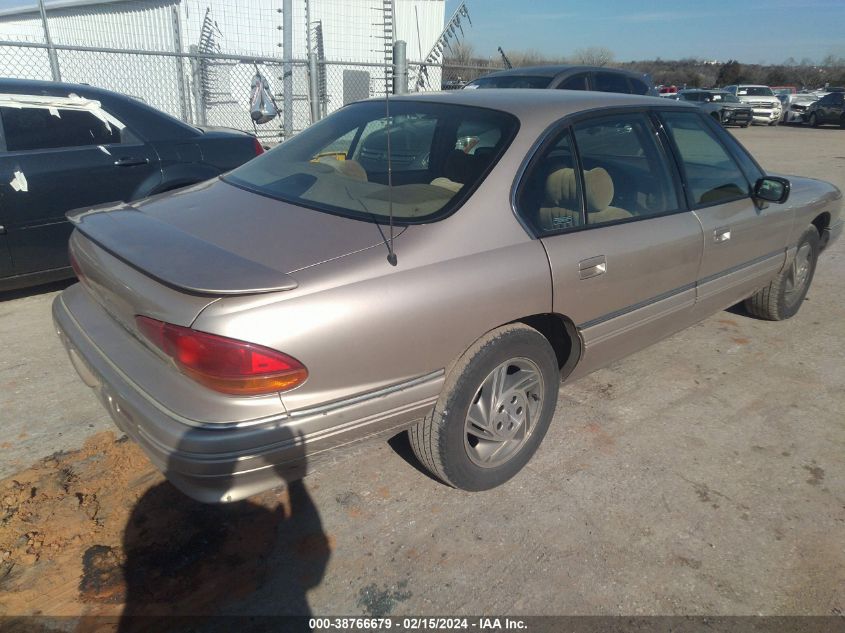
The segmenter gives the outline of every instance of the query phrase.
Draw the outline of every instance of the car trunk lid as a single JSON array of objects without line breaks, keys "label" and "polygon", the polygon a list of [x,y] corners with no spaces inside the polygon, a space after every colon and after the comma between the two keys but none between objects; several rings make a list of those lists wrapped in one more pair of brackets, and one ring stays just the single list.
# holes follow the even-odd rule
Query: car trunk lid
[{"label": "car trunk lid", "polygon": [[135,332],[134,315],[141,314],[179,325],[189,326],[202,309],[220,297],[289,291],[297,287],[294,272],[385,243],[377,225],[299,207],[258,195],[214,179],[188,188],[129,204],[120,203],[73,211],[67,215],[77,228],[71,240],[71,254],[82,281],[102,306],[127,328]]}]

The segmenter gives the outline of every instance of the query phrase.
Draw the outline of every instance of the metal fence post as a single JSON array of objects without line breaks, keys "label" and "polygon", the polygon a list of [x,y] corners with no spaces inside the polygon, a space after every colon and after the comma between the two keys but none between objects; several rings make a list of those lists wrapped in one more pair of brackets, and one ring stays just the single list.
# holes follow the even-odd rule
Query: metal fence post
[{"label": "metal fence post", "polygon": [[309,0],[305,0],[306,16],[306,39],[308,70],[310,111],[312,124],[316,122],[320,119],[320,109],[318,87],[317,62],[312,43],[311,32],[312,27],[311,22],[310,4]]},{"label": "metal fence post", "polygon": [[[183,59],[179,57],[175,59],[177,66],[176,78],[181,118],[187,122],[192,122],[193,118],[190,111],[185,86],[185,81]],[[174,41],[174,52],[178,53],[182,53],[182,42],[181,25],[178,6],[171,6],[171,13]]]},{"label": "metal fence post", "polygon": [[283,0],[283,118],[283,122],[284,140],[288,140],[293,134],[293,85],[292,66],[291,62],[293,53],[292,0]]},{"label": "metal fence post", "polygon": [[392,59],[393,67],[393,94],[404,94],[408,92],[408,62],[406,52],[406,42],[402,40],[397,40],[393,45],[393,55]]},{"label": "metal fence post", "polygon": [[58,59],[56,50],[53,45],[49,32],[47,16],[43,0],[39,0],[38,4],[42,22],[42,26],[48,51],[48,55],[51,69],[52,80],[57,82],[61,81],[61,77]]},{"label": "metal fence post", "polygon": [[206,124],[206,106],[203,94],[201,64],[201,59],[197,56],[198,50],[198,45],[189,45],[191,72],[191,84],[196,114],[196,118],[195,122],[200,125]]}]

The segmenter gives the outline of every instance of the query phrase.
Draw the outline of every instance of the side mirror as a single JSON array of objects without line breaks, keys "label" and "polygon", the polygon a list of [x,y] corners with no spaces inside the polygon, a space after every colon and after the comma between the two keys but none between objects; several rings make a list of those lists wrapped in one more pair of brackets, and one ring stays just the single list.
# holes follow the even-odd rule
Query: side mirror
[{"label": "side mirror", "polygon": [[788,199],[791,189],[791,185],[788,179],[772,176],[767,176],[756,181],[754,188],[754,198],[762,200],[777,203],[783,203]]}]

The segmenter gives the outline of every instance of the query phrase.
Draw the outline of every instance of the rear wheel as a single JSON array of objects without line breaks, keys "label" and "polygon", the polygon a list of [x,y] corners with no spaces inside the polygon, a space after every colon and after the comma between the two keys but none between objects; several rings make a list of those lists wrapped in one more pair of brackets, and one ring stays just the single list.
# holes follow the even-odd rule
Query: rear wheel
[{"label": "rear wheel", "polygon": [[814,276],[819,249],[820,241],[817,229],[811,225],[805,231],[800,240],[794,257],[790,265],[786,268],[767,286],[745,301],[745,306],[749,313],[760,318],[777,321],[789,318],[796,314],[805,298]]},{"label": "rear wheel", "polygon": [[462,357],[447,377],[443,390],[432,414],[409,430],[410,443],[417,458],[436,477],[449,485],[469,491],[485,490],[500,485],[515,475],[532,457],[548,429],[554,412],[560,379],[556,355],[546,338],[534,329],[522,324],[511,324],[490,332],[472,346]]}]

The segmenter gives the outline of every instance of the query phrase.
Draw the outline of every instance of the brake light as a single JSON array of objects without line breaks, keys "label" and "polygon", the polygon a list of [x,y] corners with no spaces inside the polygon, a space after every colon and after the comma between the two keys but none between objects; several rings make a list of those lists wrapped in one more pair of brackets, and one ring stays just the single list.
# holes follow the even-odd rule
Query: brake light
[{"label": "brake light", "polygon": [[180,371],[208,388],[231,395],[256,395],[289,390],[303,383],[308,378],[308,371],[299,361],[285,354],[269,348],[238,340],[198,331],[138,315],[135,320],[139,330],[155,345],[173,360]]},{"label": "brake light", "polygon": [[255,137],[253,139],[253,145],[255,153],[256,156],[261,155],[265,151],[259,140]]},{"label": "brake light", "polygon": [[81,281],[85,278],[77,259],[73,252],[73,250],[69,248],[68,252],[70,264],[77,278]]}]

